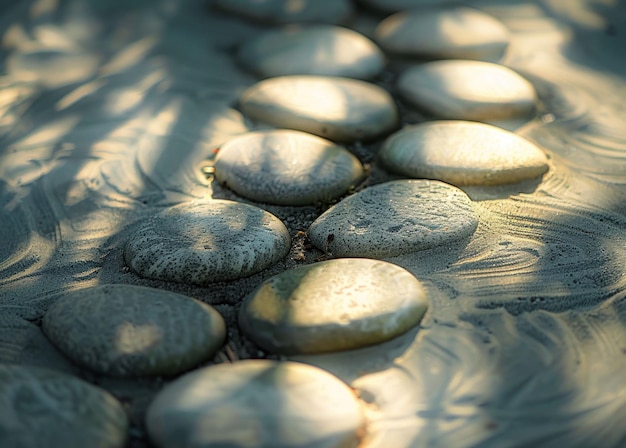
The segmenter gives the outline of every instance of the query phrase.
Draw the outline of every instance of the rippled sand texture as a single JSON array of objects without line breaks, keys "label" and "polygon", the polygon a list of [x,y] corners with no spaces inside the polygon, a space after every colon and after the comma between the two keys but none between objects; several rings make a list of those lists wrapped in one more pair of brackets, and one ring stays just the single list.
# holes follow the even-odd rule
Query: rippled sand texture
[{"label": "rippled sand texture", "polygon": [[[626,445],[626,228],[626,64],[626,6],[617,1],[588,0],[507,2],[482,0],[469,2],[498,17],[511,31],[511,43],[502,62],[532,81],[540,96],[540,113],[517,132],[541,146],[550,157],[550,170],[541,181],[511,187],[463,188],[475,202],[480,224],[468,243],[389,259],[414,273],[429,291],[432,302],[420,328],[379,346],[340,354],[290,357],[322,367],[349,383],[367,403],[367,447],[522,447],[621,447]],[[0,2],[1,73],[0,78],[0,362],[42,366],[73,374],[79,370],[56,351],[40,330],[42,316],[59,293],[104,283],[130,283],[182,292],[216,306],[232,329],[230,349],[221,351],[215,362],[260,356],[235,328],[237,303],[261,281],[296,265],[297,230],[304,230],[323,211],[315,207],[264,207],[285,221],[294,241],[290,257],[269,270],[240,281],[200,287],[141,279],[124,267],[122,248],[141,220],[176,202],[213,197],[245,201],[204,177],[202,168],[226,140],[256,127],[234,108],[241,93],[258,80],[236,65],[236,48],[268,27],[208,8],[201,1],[119,1],[26,0]],[[139,422],[154,389],[100,380],[99,385],[130,401],[135,446],[146,446]],[[380,16],[361,12],[351,26],[370,36]],[[350,147],[364,162],[372,162],[380,142]],[[377,82],[392,91],[396,72],[392,63]],[[373,164],[369,184],[390,180]],[[323,254],[313,252],[302,257],[307,264]]]}]

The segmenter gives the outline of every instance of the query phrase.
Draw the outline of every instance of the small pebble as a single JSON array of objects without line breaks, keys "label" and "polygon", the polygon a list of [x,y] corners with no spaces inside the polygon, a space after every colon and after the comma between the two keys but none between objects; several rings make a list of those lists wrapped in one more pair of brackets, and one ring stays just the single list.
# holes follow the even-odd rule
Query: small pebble
[{"label": "small pebble", "polygon": [[286,75],[313,75],[340,76],[363,79],[373,78],[381,72],[385,64],[385,57],[376,44],[366,37],[350,29],[329,25],[316,25],[303,28],[288,28],[269,31],[255,39],[248,42],[238,52],[237,58],[240,64],[248,70],[262,77],[274,77]]},{"label": "small pebble", "polygon": [[126,443],[128,424],[127,416],[121,404],[107,392],[77,378],[48,369],[13,365],[0,365],[0,444],[3,448],[24,447],[53,447],[76,448],[92,447],[109,448],[123,448]]},{"label": "small pebble", "polygon": [[258,345],[271,352],[285,354],[310,354],[354,349],[383,342],[402,334],[419,323],[427,308],[426,291],[415,277],[403,268],[383,261],[367,259],[337,259],[304,266],[284,272],[264,282],[245,299],[240,311],[239,324],[244,333]]},{"label": "small pebble", "polygon": [[482,121],[500,119],[507,119],[530,116],[535,111],[536,94],[533,85],[517,73],[507,67],[483,61],[457,60],[441,60],[416,66],[405,71],[398,79],[398,90],[402,98],[412,105],[440,119],[456,119]]},{"label": "small pebble", "polygon": [[326,371],[302,363],[262,360],[247,360],[229,364],[215,365],[189,373],[165,387],[157,396],[148,409],[146,420],[147,430],[152,441],[161,448],[214,447],[245,447],[288,448],[305,447],[328,448],[358,446],[364,430],[365,421],[362,409],[353,392],[341,381]]},{"label": "small pebble", "polygon": [[407,127],[387,138],[379,154],[379,158],[385,167],[395,173],[414,178],[436,179],[455,185],[498,185],[509,184],[539,177],[548,170],[548,161],[544,152],[531,142],[518,135],[493,126],[477,122],[455,121],[435,121]]},{"label": "small pebble", "polygon": [[243,278],[264,270],[286,256],[290,248],[290,237],[285,225],[275,216],[257,207],[226,200],[198,200],[180,204],[166,209],[144,223],[130,237],[124,249],[124,258],[129,267],[140,276],[152,279],[200,285]]},{"label": "small pebble", "polygon": [[423,180],[398,180],[375,185],[346,198],[328,210],[313,222],[307,232],[312,243],[319,249],[336,257],[359,257],[382,258],[391,257],[427,249],[467,238],[473,234],[478,224],[478,217],[468,196],[457,188],[439,181]]},{"label": "small pebble", "polygon": [[351,0],[226,0],[214,0],[214,5],[223,10],[251,19],[275,24],[294,23],[328,23],[333,24],[346,22],[353,13]]},{"label": "small pebble", "polygon": [[197,300],[168,291],[138,286],[124,285],[105,285],[73,291],[58,299],[45,314],[43,321],[43,329],[46,335],[64,354],[77,363],[99,373],[112,376],[133,377],[178,374],[210,358],[221,346],[225,338],[226,330],[224,320],[215,309]]},{"label": "small pebble", "polygon": [[388,92],[376,85],[353,79],[338,77],[306,76],[285,76],[265,80],[253,85],[243,93],[240,103],[243,112],[250,117],[274,126],[304,131],[332,140],[343,141],[369,140],[389,133],[397,127],[399,118],[397,109],[393,99]]},{"label": "small pebble", "polygon": [[501,59],[509,43],[509,32],[505,25],[494,17],[473,8],[459,6],[443,8],[431,8],[399,12],[383,20],[376,29],[375,36],[378,43],[387,51],[398,54],[437,59],[472,59],[490,61],[497,61]]},{"label": "small pebble", "polygon": [[302,132],[289,130],[271,130],[249,133],[231,140],[221,147],[215,162],[216,178],[242,196],[260,202],[281,205],[307,205],[322,201],[327,202],[344,194],[364,176],[363,168],[359,160],[344,148],[322,138]]}]

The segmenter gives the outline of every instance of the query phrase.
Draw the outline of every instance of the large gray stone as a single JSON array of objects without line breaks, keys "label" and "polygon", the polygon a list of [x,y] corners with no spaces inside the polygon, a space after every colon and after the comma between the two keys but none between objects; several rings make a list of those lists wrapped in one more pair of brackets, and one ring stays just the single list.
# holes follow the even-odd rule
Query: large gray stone
[{"label": "large gray stone", "polygon": [[289,130],[271,130],[245,134],[230,141],[221,147],[215,161],[215,175],[217,179],[242,196],[261,202],[282,205],[307,205],[322,201],[328,201],[344,194],[364,176],[364,170],[358,159],[344,148],[322,138],[306,133]]},{"label": "large gray stone", "polygon": [[434,121],[406,127],[388,138],[379,153],[380,160],[387,168],[395,173],[415,178],[436,179],[456,185],[498,185],[509,184],[539,177],[548,170],[548,160],[543,151],[531,142],[518,135],[493,126],[477,122],[455,121]]},{"label": "large gray stone", "polygon": [[133,271],[146,278],[202,285],[245,277],[261,271],[286,256],[290,248],[290,237],[285,225],[273,215],[257,207],[226,200],[196,200],[165,209],[139,227],[129,239],[124,249],[124,258]]},{"label": "large gray stone", "polygon": [[399,117],[394,101],[388,92],[376,85],[353,79],[338,77],[308,76],[285,76],[265,80],[253,85],[244,92],[240,101],[242,112],[252,118],[279,127],[300,130],[338,141],[351,141],[372,139],[388,133],[397,127]]},{"label": "large gray stone", "polygon": [[237,54],[238,61],[248,70],[262,77],[272,77],[288,75],[315,75],[340,76],[367,79],[373,78],[381,72],[385,64],[385,57],[376,44],[366,37],[350,29],[329,25],[317,25],[301,28],[288,28],[272,30],[244,44]]},{"label": "large gray stone", "polygon": [[504,24],[492,16],[473,8],[459,6],[456,7],[419,9],[400,12],[383,20],[376,29],[375,36],[378,43],[386,50],[394,53],[436,59],[473,59],[497,62],[503,55],[509,43],[509,32]]},{"label": "large gray stone", "polygon": [[312,242],[316,247],[337,257],[360,257],[385,258],[427,249],[471,236],[478,225],[478,217],[468,196],[462,191],[450,185],[438,181],[424,180],[397,180],[370,187],[343,200],[328,210],[312,223],[307,232]]},{"label": "large gray stone", "polygon": [[185,371],[210,358],[222,345],[226,332],[224,320],[215,309],[197,300],[165,290],[129,285],[105,285],[70,292],[56,301],[44,316],[43,331],[61,351],[74,361],[94,371],[108,375],[129,377],[155,375],[172,375]]},{"label": "large gray stone", "polygon": [[353,349],[383,342],[401,334],[418,324],[427,308],[426,292],[419,281],[411,273],[396,265],[378,260],[364,259],[338,259],[313,264],[286,271],[264,282],[246,298],[240,310],[239,321],[240,327],[249,338],[266,350],[284,354],[309,354]]},{"label": "large gray stone", "polygon": [[482,121],[528,117],[535,111],[536,95],[533,85],[517,73],[507,67],[483,61],[459,60],[441,60],[427,63],[413,67],[402,73],[398,80],[398,90],[402,98],[412,105],[438,118]]},{"label": "large gray stone", "polygon": [[121,448],[125,446],[128,427],[127,417],[120,403],[107,392],[77,378],[48,369],[13,365],[0,365],[0,446],[7,448],[53,447],[74,448],[96,447],[103,448]]},{"label": "large gray stone", "polygon": [[305,364],[264,360],[248,360],[230,364],[220,364],[189,373],[164,388],[151,404],[146,417],[147,428],[151,439],[161,448],[219,447],[315,448],[346,448],[358,446],[364,431],[365,421],[361,407],[351,390],[338,379],[325,371]]}]

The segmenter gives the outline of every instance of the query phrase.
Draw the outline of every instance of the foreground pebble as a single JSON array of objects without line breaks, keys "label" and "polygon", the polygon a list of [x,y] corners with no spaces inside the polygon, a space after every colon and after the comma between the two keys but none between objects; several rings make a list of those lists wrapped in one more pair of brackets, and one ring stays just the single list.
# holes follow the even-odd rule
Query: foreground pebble
[{"label": "foreground pebble", "polygon": [[143,278],[204,285],[214,282],[232,280],[252,275],[269,267],[288,254],[290,247],[290,237],[285,225],[273,215],[257,207],[226,200],[200,200],[183,203],[166,209],[139,227],[129,239],[124,249],[124,258],[129,267]]},{"label": "foreground pebble", "polygon": [[279,127],[304,131],[337,141],[351,141],[372,139],[388,133],[398,126],[398,112],[393,99],[388,92],[375,85],[357,80],[338,77],[306,76],[284,76],[262,81],[247,89],[242,96],[240,103],[243,113],[252,118]]},{"label": "foreground pebble", "polygon": [[44,316],[43,331],[65,355],[79,364],[99,373],[112,376],[135,377],[142,376],[171,375],[183,372],[208,359],[221,347],[226,333],[224,320],[216,310],[206,304],[185,296],[164,290],[130,285],[105,285],[74,291],[57,300]]},{"label": "foreground pebble", "polygon": [[376,41],[387,51],[399,54],[438,59],[471,59],[497,61],[502,57],[509,43],[509,33],[505,25],[495,18],[476,9],[460,6],[461,7],[433,8],[405,11],[392,15],[380,23],[375,32]]},{"label": "foreground pebble", "polygon": [[363,413],[352,391],[338,379],[325,371],[305,364],[264,360],[248,360],[235,363],[212,366],[185,375],[164,388],[149,407],[146,419],[149,436],[160,448],[211,447],[264,447],[271,448],[310,447],[323,448],[357,446],[365,424]]},{"label": "foreground pebble", "polygon": [[427,308],[426,291],[413,275],[401,267],[382,261],[367,259],[338,259],[313,264],[286,271],[266,281],[246,298],[240,310],[239,323],[244,333],[259,346],[271,352],[285,354],[309,354],[353,349],[383,342],[401,334],[418,324]]},{"label": "foreground pebble", "polygon": [[391,257],[427,249],[471,236],[478,225],[478,217],[468,196],[457,188],[439,181],[423,180],[400,180],[383,183],[366,189],[343,200],[328,210],[312,223],[307,232],[312,243],[319,249],[336,257],[363,257],[380,258]]},{"label": "foreground pebble", "polygon": [[379,152],[379,157],[384,166],[394,173],[415,178],[436,179],[456,185],[498,185],[509,184],[539,177],[548,170],[548,161],[544,152],[531,142],[515,134],[490,125],[476,122],[456,121],[435,121],[407,127],[388,138]]},{"label": "foreground pebble", "polygon": [[0,443],[2,447],[53,447],[76,448],[92,447],[109,448],[121,448],[125,446],[128,424],[126,415],[120,403],[105,391],[74,377],[51,370],[40,368],[11,365],[0,365]]},{"label": "foreground pebble", "polygon": [[271,77],[302,74],[351,77],[363,79],[372,78],[381,72],[385,64],[385,57],[375,43],[364,36],[350,29],[329,25],[317,25],[304,28],[288,28],[270,31],[253,40],[248,41],[238,52],[237,59],[246,69],[262,77]]},{"label": "foreground pebble", "polygon": [[472,120],[480,121],[528,117],[535,109],[536,95],[535,90],[531,83],[509,68],[484,61],[456,60],[445,60],[426,63],[409,69],[402,74],[398,81],[398,89],[402,98],[414,106],[438,118]]},{"label": "foreground pebble", "polygon": [[353,9],[350,0],[265,0],[261,1],[255,0],[215,0],[214,5],[221,9],[240,15],[247,18],[272,23],[296,23],[300,22],[339,23],[345,22],[352,15]]},{"label": "foreground pebble", "polygon": [[295,206],[313,204],[320,201],[329,201],[343,195],[363,177],[364,171],[360,161],[344,148],[322,138],[302,132],[289,130],[272,130],[249,133],[231,140],[221,147],[215,161],[215,174],[218,181],[225,184],[240,195],[255,201],[273,204]]}]

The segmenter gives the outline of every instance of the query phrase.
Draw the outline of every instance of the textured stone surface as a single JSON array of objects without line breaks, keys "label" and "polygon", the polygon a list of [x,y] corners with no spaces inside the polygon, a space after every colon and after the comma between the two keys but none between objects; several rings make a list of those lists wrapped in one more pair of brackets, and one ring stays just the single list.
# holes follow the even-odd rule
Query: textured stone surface
[{"label": "textured stone surface", "polygon": [[450,185],[438,181],[422,180],[399,180],[383,183],[366,189],[343,200],[328,210],[312,223],[307,232],[313,244],[320,249],[337,257],[361,257],[384,258],[426,249],[468,237],[472,235],[478,224],[478,217],[468,196],[462,191]]},{"label": "textured stone surface", "polygon": [[215,0],[214,5],[224,10],[252,19],[273,23],[319,22],[324,23],[341,23],[347,20],[353,11],[352,5],[349,0],[267,0],[260,1],[255,0]]},{"label": "textured stone surface", "polygon": [[151,288],[127,285],[105,285],[71,292],[63,296],[53,304],[44,317],[43,324],[44,332],[63,353],[76,362],[94,371],[113,376],[124,376],[171,375],[185,371],[210,358],[223,343],[226,333],[224,320],[215,309],[197,300],[172,292]]},{"label": "textured stone surface", "polygon": [[365,423],[361,408],[351,390],[334,376],[320,369],[305,364],[264,360],[248,360],[230,364],[223,364],[206,368],[187,374],[166,387],[155,399],[148,410],[147,427],[151,439],[161,448],[178,448],[203,446],[288,448],[293,447],[353,447],[358,445]]},{"label": "textured stone surface", "polygon": [[505,25],[495,18],[476,9],[460,6],[459,7],[433,8],[405,11],[392,15],[381,22],[375,32],[376,41],[386,50],[395,53],[438,59],[473,59],[491,61],[497,61],[502,57],[509,43],[509,32]]},{"label": "textured stone surface", "polygon": [[535,110],[536,93],[531,83],[509,68],[488,62],[463,60],[445,60],[426,63],[406,70],[398,79],[398,91],[404,100],[438,118],[476,120],[504,119],[528,116]]},{"label": "textured stone surface", "polygon": [[304,76],[285,76],[262,81],[252,86],[243,93],[240,103],[243,112],[252,118],[279,127],[294,129],[312,133],[332,140],[349,141],[372,139],[390,132],[398,126],[398,111],[390,94],[378,86],[357,80],[338,77]]},{"label": "textured stone surface", "polygon": [[86,447],[121,448],[125,446],[128,424],[127,418],[120,403],[105,391],[74,377],[43,368],[27,367],[12,365],[0,365],[0,445],[7,448],[28,447],[53,447],[82,448]]},{"label": "textured stone surface", "polygon": [[345,193],[364,176],[363,168],[359,160],[344,148],[322,138],[302,132],[289,130],[274,130],[249,133],[231,140],[221,147],[215,161],[215,174],[217,179],[239,194],[255,201],[283,205],[304,205],[333,199]]},{"label": "textured stone surface", "polygon": [[368,79],[380,74],[385,64],[385,57],[376,44],[366,37],[350,29],[329,25],[318,25],[301,28],[287,28],[269,31],[255,39],[249,41],[240,48],[237,57],[240,64],[250,71],[262,77],[273,77],[287,75],[316,75],[341,76]]},{"label": "textured stone surface", "polygon": [[407,127],[391,136],[386,140],[379,153],[380,161],[392,172],[415,178],[437,179],[456,185],[495,185],[508,184],[539,177],[548,170],[548,160],[543,151],[531,142],[513,133],[483,123],[459,121],[435,121]]},{"label": "textured stone surface", "polygon": [[154,279],[201,285],[219,281],[231,280],[248,276],[261,271],[286,256],[290,247],[289,233],[283,223],[273,215],[257,207],[226,200],[198,200],[167,208],[139,227],[130,238],[124,249],[124,257],[128,265],[141,276]]},{"label": "textured stone surface", "polygon": [[337,259],[304,266],[284,272],[264,282],[246,298],[240,310],[239,323],[245,334],[257,344],[268,351],[286,354],[309,354],[353,349],[386,341],[405,332],[419,322],[427,308],[426,292],[419,281],[408,271],[391,263],[368,259]]}]

